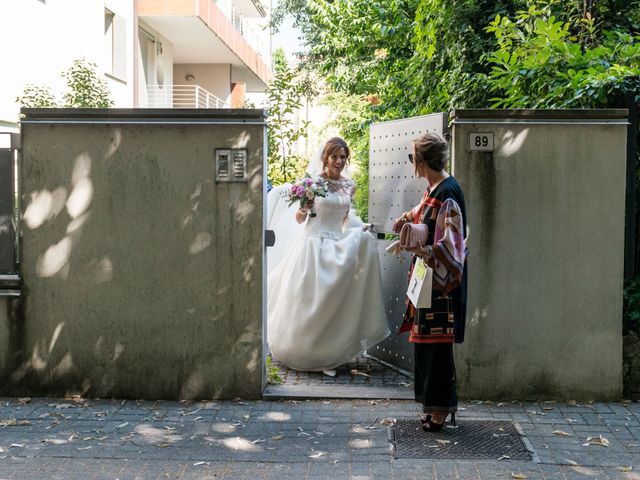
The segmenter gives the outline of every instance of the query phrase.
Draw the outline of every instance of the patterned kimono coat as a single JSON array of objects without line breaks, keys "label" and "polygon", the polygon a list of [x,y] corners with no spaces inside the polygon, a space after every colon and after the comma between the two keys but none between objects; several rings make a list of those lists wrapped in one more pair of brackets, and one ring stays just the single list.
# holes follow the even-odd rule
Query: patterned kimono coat
[{"label": "patterned kimono coat", "polygon": [[[414,210],[414,223],[425,223],[429,228],[427,245],[432,246],[432,253],[426,262],[433,270],[432,307],[424,309],[416,309],[407,298],[403,322],[397,334],[410,331],[409,341],[415,343],[461,343],[464,339],[464,332],[466,312],[467,275],[466,258],[468,252],[465,241],[466,235],[466,212],[463,192],[453,176],[449,176],[437,185],[431,193],[428,189],[421,202]],[[417,258],[414,256],[409,274],[409,279]]]}]

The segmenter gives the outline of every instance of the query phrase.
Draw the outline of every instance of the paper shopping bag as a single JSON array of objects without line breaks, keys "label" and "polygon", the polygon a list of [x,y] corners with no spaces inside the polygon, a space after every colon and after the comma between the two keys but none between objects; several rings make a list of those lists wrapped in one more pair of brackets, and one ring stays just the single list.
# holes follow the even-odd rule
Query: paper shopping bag
[{"label": "paper shopping bag", "polygon": [[409,286],[407,290],[407,295],[413,305],[417,308],[427,308],[431,307],[432,287],[432,277],[433,271],[420,257],[416,262],[409,282]]}]

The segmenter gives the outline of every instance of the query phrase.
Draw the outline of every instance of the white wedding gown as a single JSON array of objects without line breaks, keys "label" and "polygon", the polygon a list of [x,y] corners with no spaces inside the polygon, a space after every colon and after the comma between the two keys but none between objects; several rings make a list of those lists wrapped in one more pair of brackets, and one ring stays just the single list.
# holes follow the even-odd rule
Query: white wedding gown
[{"label": "white wedding gown", "polygon": [[[317,371],[332,369],[351,360],[389,335],[382,294],[380,266],[374,237],[359,226],[347,228],[352,221],[344,222],[345,214],[350,210],[353,181],[346,179],[328,182],[330,192],[325,198],[317,197],[315,203],[317,217],[311,217],[299,228],[291,227],[289,232],[276,231],[276,248],[281,240],[281,246],[268,254],[268,262],[273,262],[275,266],[269,266],[268,285],[268,343],[273,357],[294,370]],[[283,209],[278,189],[270,192],[268,221],[274,224],[279,215],[294,215],[298,205]],[[291,226],[290,218],[285,218]]]}]

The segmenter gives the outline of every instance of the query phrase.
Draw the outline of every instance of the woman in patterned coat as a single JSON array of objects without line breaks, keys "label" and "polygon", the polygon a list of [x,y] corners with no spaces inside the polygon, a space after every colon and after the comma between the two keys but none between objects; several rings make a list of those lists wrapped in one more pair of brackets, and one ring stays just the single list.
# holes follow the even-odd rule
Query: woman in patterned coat
[{"label": "woman in patterned coat", "polygon": [[410,332],[409,341],[414,344],[415,400],[422,404],[423,412],[422,423],[424,431],[440,431],[450,413],[454,426],[457,408],[456,375],[453,354],[453,344],[463,342],[466,310],[467,269],[466,264],[466,212],[463,192],[457,181],[446,170],[448,147],[446,140],[439,133],[429,132],[414,140],[412,158],[416,176],[428,180],[428,186],[420,203],[414,208],[402,214],[394,223],[394,231],[399,232],[403,225],[408,222],[427,224],[429,233],[426,244],[413,250],[412,269],[418,257],[424,259],[433,270],[432,302],[430,308],[416,309],[409,301],[399,333]]}]

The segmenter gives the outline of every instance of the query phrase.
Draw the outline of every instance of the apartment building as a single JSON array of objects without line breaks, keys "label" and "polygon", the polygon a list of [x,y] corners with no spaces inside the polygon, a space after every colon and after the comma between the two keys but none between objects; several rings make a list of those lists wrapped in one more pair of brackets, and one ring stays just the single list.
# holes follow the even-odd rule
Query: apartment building
[{"label": "apartment building", "polygon": [[48,86],[59,96],[66,88],[60,73],[69,68],[75,59],[84,58],[98,65],[98,74],[107,82],[115,107],[184,108],[218,108],[243,106],[247,97],[264,91],[271,76],[269,7],[258,0],[5,0],[0,3],[0,44],[4,68],[0,81],[0,131],[11,131],[17,128],[19,108],[16,98],[27,84]]}]

